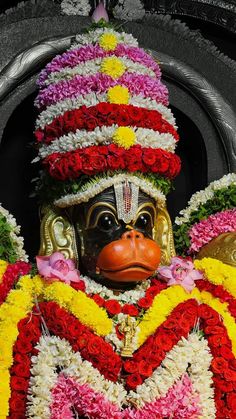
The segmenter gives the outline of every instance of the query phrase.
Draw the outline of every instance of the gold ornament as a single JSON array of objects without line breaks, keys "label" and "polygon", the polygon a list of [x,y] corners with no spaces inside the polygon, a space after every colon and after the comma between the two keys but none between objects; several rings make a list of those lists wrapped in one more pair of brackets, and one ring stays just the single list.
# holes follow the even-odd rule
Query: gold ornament
[{"label": "gold ornament", "polygon": [[211,257],[209,258],[217,259],[226,264],[236,267],[236,231],[234,232],[224,233],[220,235],[212,240],[207,244],[203,246],[196,257],[196,259],[202,259],[206,257]]},{"label": "gold ornament", "polygon": [[73,259],[78,266],[78,255],[75,236],[75,232],[69,218],[69,214],[62,210],[53,206],[43,206],[41,209],[40,244],[39,255],[43,255],[48,256],[55,252],[62,252],[66,258]]},{"label": "gold ornament", "polygon": [[119,327],[119,331],[123,334],[124,334],[124,345],[121,351],[121,356],[124,357],[132,357],[133,353],[135,349],[135,344],[134,340],[136,332],[136,320],[128,315],[127,318],[122,321]]},{"label": "gold ornament", "polygon": [[169,214],[165,206],[164,208],[157,208],[157,217],[155,222],[153,238],[157,243],[160,247],[161,251],[161,265],[169,265],[171,258],[176,255],[174,244],[172,225]]}]

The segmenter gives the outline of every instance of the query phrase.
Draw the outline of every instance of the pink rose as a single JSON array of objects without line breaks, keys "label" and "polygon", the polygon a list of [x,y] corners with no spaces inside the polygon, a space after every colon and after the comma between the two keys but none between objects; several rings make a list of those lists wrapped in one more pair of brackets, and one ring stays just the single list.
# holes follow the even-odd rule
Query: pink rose
[{"label": "pink rose", "polygon": [[52,281],[60,280],[68,284],[72,282],[80,282],[79,271],[75,267],[74,262],[70,259],[66,259],[61,252],[56,252],[49,256],[37,256],[36,259],[37,267],[40,274],[46,278]]},{"label": "pink rose", "polygon": [[195,286],[195,280],[202,279],[203,275],[199,271],[195,269],[193,264],[190,260],[184,259],[177,257],[173,257],[171,260],[171,266],[166,266],[160,267],[158,270],[160,277],[166,281],[168,286],[175,285],[181,285],[186,291],[191,292]]}]

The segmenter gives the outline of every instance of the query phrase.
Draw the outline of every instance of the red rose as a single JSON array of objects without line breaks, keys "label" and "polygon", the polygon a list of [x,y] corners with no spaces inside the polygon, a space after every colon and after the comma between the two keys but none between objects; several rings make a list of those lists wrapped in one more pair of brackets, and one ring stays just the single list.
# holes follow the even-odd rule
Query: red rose
[{"label": "red rose", "polygon": [[152,166],[152,171],[155,173],[165,174],[169,167],[169,157],[168,153],[163,150],[157,149],[155,149],[156,160],[155,165]]},{"label": "red rose", "polygon": [[87,347],[87,345],[89,341],[89,333],[84,331],[83,334],[82,332],[79,338],[78,345],[80,349],[83,349],[86,345]]},{"label": "red rose", "polygon": [[30,374],[30,363],[28,359],[27,358],[27,362],[23,364],[22,363],[18,364],[15,364],[11,369],[11,373],[15,374],[16,376],[21,377],[29,378]]},{"label": "red rose", "polygon": [[101,352],[101,348],[102,344],[101,339],[97,336],[91,335],[90,339],[89,337],[87,348],[89,353],[93,355],[96,355],[100,353]]},{"label": "red rose", "polygon": [[176,336],[171,332],[161,332],[160,334],[159,332],[155,338],[155,343],[157,347],[165,351],[167,351],[171,350],[176,340]]},{"label": "red rose", "polygon": [[223,335],[225,332],[224,328],[220,326],[216,325],[210,325],[212,326],[207,326],[204,331],[205,333],[209,335],[210,333],[210,335],[221,334]]},{"label": "red rose", "polygon": [[126,372],[131,373],[136,373],[138,370],[138,366],[136,362],[131,360],[128,360],[124,362],[124,368]]},{"label": "red rose", "polygon": [[227,394],[227,402],[228,406],[232,412],[236,413],[236,394],[234,393],[229,393],[231,394]]},{"label": "red rose", "polygon": [[157,285],[155,286],[150,286],[147,290],[145,294],[146,297],[154,298],[156,295],[160,293],[160,291],[164,288],[159,285]]},{"label": "red rose", "polygon": [[223,371],[220,372],[223,373],[226,380],[231,382],[232,381],[236,381],[236,371],[233,370],[228,368],[229,369],[227,369]]},{"label": "red rose", "polygon": [[135,122],[142,122],[145,116],[144,117],[145,112],[144,108],[140,108],[135,106],[129,105],[128,105],[127,109],[129,116],[131,120],[131,124],[129,125],[135,125]]},{"label": "red rose", "polygon": [[[10,409],[14,412],[18,412],[15,417],[19,418],[21,414],[24,414],[25,408],[25,399],[24,395],[17,392],[16,391],[12,391],[11,397],[9,403]],[[12,418],[13,416],[14,415],[9,416]],[[19,417],[18,415],[19,413]]]},{"label": "red rose", "polygon": [[17,340],[14,346],[14,352],[18,352],[23,354],[30,353],[32,349],[32,345],[30,341],[27,341]]},{"label": "red rose", "polygon": [[228,382],[222,379],[215,376],[213,376],[213,380],[215,384],[216,388],[216,389],[220,390],[224,392],[231,392],[233,390],[233,386],[231,382]]},{"label": "red rose", "polygon": [[224,345],[220,347],[219,351],[222,357],[225,359],[229,360],[233,360],[234,359],[234,355],[233,355],[231,350],[228,346]]},{"label": "red rose", "polygon": [[35,133],[34,132],[37,142],[42,142],[44,139],[44,132],[43,132],[40,130],[36,130]]},{"label": "red rose", "polygon": [[224,335],[213,335],[208,338],[209,345],[215,346],[218,347],[216,346],[221,346],[229,343],[229,341],[227,337],[226,335],[225,337],[225,333]]},{"label": "red rose", "polygon": [[130,389],[134,389],[139,385],[142,383],[142,379],[140,375],[141,374],[135,373],[130,375],[129,375],[126,381],[127,387]]},{"label": "red rose", "polygon": [[207,319],[206,320],[206,325],[209,326],[214,326],[219,324],[219,315],[216,314],[216,312],[213,316]]},{"label": "red rose", "polygon": [[[213,317],[213,313],[212,309],[208,306],[204,304],[201,304],[199,308],[199,316],[204,319],[208,319],[212,317]],[[218,317],[218,321],[219,323],[219,319]]]},{"label": "red rose", "polygon": [[213,360],[211,365],[212,367],[213,372],[220,374],[224,372],[225,369],[228,368],[228,362],[224,359],[221,357],[215,357]]},{"label": "red rose", "polygon": [[125,151],[122,147],[118,147],[118,146],[112,143],[107,146],[108,148],[108,153],[120,158],[124,158],[123,157],[125,153]]},{"label": "red rose", "polygon": [[138,316],[139,312],[137,308],[134,305],[130,304],[125,304],[122,309],[122,312],[125,314],[127,314],[131,316]]},{"label": "red rose", "polygon": [[84,281],[80,280],[79,282],[71,282],[71,286],[76,290],[79,291],[83,291],[84,293],[85,289],[85,286]]},{"label": "red rose", "polygon": [[105,302],[105,300],[98,294],[94,294],[92,297],[92,298],[96,303],[98,306],[103,307]]},{"label": "red rose", "polygon": [[151,376],[151,375],[153,371],[152,365],[148,362],[144,360],[143,360],[141,361],[140,361],[138,365],[138,369],[139,373],[145,377],[147,377]]},{"label": "red rose", "polygon": [[144,164],[145,164],[150,167],[154,165],[156,161],[155,151],[152,149],[144,149],[143,155],[142,157]]},{"label": "red rose", "polygon": [[105,301],[105,307],[110,315],[114,316],[115,315],[120,313],[121,311],[121,306],[119,302],[111,299],[112,300]]},{"label": "red rose", "polygon": [[107,164],[109,169],[114,170],[124,169],[125,168],[125,164],[123,159],[112,155],[109,155],[107,159]]},{"label": "red rose", "polygon": [[11,376],[11,386],[13,390],[25,392],[28,390],[28,381],[22,377],[13,376],[12,378]]},{"label": "red rose", "polygon": [[151,306],[153,299],[151,297],[147,296],[146,296],[142,298],[137,302],[139,303],[137,303],[139,307],[144,308],[149,308]]},{"label": "red rose", "polygon": [[157,349],[155,349],[155,351],[150,353],[148,356],[148,359],[153,368],[157,368],[161,363],[165,356],[165,351]]}]

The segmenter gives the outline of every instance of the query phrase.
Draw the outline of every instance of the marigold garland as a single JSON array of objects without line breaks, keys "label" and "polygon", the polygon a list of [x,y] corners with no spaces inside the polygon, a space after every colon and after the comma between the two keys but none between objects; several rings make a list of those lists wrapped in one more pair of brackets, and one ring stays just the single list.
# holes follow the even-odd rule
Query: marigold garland
[{"label": "marigold garland", "polygon": [[8,262],[1,260],[0,261],[0,283],[2,283],[4,272],[5,274],[8,264]]},{"label": "marigold garland", "polygon": [[230,266],[216,259],[210,258],[202,258],[204,259],[194,261],[195,268],[202,271],[205,275],[208,281],[209,281],[213,284],[217,285],[221,285],[230,293],[236,298],[236,268]]}]

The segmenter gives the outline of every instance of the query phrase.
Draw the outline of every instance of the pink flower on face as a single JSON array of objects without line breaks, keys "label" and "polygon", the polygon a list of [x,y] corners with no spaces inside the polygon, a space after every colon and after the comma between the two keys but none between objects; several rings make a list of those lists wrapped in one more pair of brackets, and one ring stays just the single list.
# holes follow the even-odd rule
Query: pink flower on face
[{"label": "pink flower on face", "polygon": [[195,280],[202,279],[203,275],[199,271],[195,269],[193,264],[190,260],[184,259],[177,257],[173,257],[171,260],[171,266],[166,266],[160,267],[158,270],[160,277],[166,281],[168,286],[175,285],[181,285],[187,292],[191,292],[195,286]]},{"label": "pink flower on face", "polygon": [[66,259],[61,252],[56,252],[49,256],[37,256],[36,259],[37,267],[40,274],[46,278],[51,280],[53,282],[59,279],[59,280],[69,284],[72,282],[80,282],[79,271],[75,267],[74,262],[70,259]]}]

